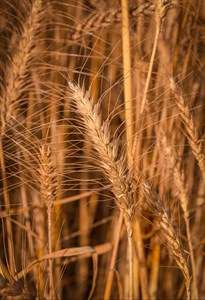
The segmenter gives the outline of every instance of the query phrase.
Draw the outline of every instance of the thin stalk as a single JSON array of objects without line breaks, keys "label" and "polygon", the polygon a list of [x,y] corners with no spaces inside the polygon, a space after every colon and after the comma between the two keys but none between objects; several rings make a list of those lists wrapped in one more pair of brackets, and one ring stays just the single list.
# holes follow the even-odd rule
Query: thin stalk
[{"label": "thin stalk", "polygon": [[196,266],[194,256],[193,247],[191,239],[190,229],[189,216],[188,211],[184,212],[184,217],[186,228],[187,237],[188,241],[188,245],[190,254],[191,263],[193,279],[193,284],[192,295],[193,299],[199,299],[199,294],[197,284],[197,279]]},{"label": "thin stalk", "polygon": [[[144,112],[146,101],[146,99],[150,83],[151,79],[152,72],[154,63],[154,61],[156,54],[157,46],[161,28],[161,17],[156,12],[156,26],[154,42],[152,50],[151,58],[150,60],[148,72],[146,80],[144,89],[143,96],[140,109],[139,116],[138,120],[136,120],[137,128],[139,131],[139,123],[141,123],[141,120]],[[134,140],[132,152],[135,157],[136,155],[137,147],[137,143],[139,143],[139,135],[137,135]]]},{"label": "thin stalk", "polygon": [[128,220],[126,223],[127,228],[128,242],[129,260],[129,300],[132,300],[133,298],[133,266],[133,242],[132,244],[133,236],[132,225],[131,220]]},{"label": "thin stalk", "polygon": [[[48,225],[48,254],[51,254],[52,252],[52,204],[47,206]],[[53,282],[54,284],[53,278],[53,274],[52,259],[49,259],[49,299],[53,299],[54,295],[54,289]]]},{"label": "thin stalk", "polygon": [[[20,191],[22,203],[22,207],[24,210],[25,225],[27,229],[28,233],[27,236],[28,240],[28,245],[30,253],[32,258],[34,258],[34,248],[33,239],[31,235],[29,233],[32,230],[30,221],[30,217],[28,207],[27,197],[26,192],[26,187],[24,183],[23,182],[22,174],[23,170],[22,165],[19,163],[18,165],[20,172],[20,180],[22,184],[21,183]],[[21,159],[21,154],[20,150],[17,154],[18,160],[20,163]]]},{"label": "thin stalk", "polygon": [[160,245],[158,241],[154,237],[154,243],[155,243],[153,248],[152,255],[152,260],[150,274],[150,284],[149,286],[150,298],[154,300],[156,299],[158,286],[159,275],[160,259]]},{"label": "thin stalk", "polygon": [[[123,75],[124,93],[125,115],[126,134],[127,152],[127,158],[128,168],[130,167],[132,162],[131,151],[128,150],[131,149],[130,144],[133,135],[133,131],[132,112],[133,112],[132,105],[132,89],[131,66],[131,53],[129,29],[129,9],[127,0],[121,0],[122,12],[122,37],[123,59]],[[125,216],[125,223],[127,228],[128,240],[129,265],[129,299],[133,299],[133,280],[134,282],[133,273],[133,256],[132,233],[132,227],[131,220],[127,221]]]},{"label": "thin stalk", "polygon": [[146,99],[150,83],[153,67],[155,57],[156,53],[159,36],[160,32],[161,22],[159,21],[157,22],[156,23],[156,27],[154,43],[151,56],[148,72],[147,76],[144,90],[143,97],[140,110],[140,116],[142,116],[144,112],[146,101]]},{"label": "thin stalk", "polygon": [[131,162],[131,156],[129,153],[129,146],[131,139],[133,135],[133,131],[132,112],[133,112],[132,105],[132,88],[131,67],[131,51],[129,29],[129,20],[128,1],[126,0],[121,0],[122,12],[122,37],[123,59],[123,73],[124,95],[125,114],[126,136],[127,148],[127,152],[128,166]]},{"label": "thin stalk", "polygon": [[[91,223],[90,224],[89,212],[88,201],[91,200],[87,197],[83,197],[79,203],[79,229],[81,233],[79,237],[79,245],[81,246],[85,246],[89,244],[89,227]],[[79,297],[85,293],[85,290],[88,283],[87,283],[89,276],[89,269],[88,260],[86,259],[80,259],[78,263],[79,280],[78,281],[78,289]],[[80,191],[88,190],[89,189],[88,185],[89,171],[86,165],[83,169],[82,177],[80,187]],[[85,147],[85,155],[89,156],[90,150],[90,145],[85,140],[85,145],[83,148]]]},{"label": "thin stalk", "polygon": [[5,205],[5,209],[8,216],[6,219],[7,236],[8,250],[9,268],[12,276],[15,272],[14,251],[13,244],[13,239],[12,228],[10,219],[9,215],[10,211],[10,201],[9,197],[7,180],[5,163],[4,156],[2,138],[2,136],[0,136],[0,155],[1,173],[2,177],[3,193]]},{"label": "thin stalk", "polygon": [[139,220],[135,220],[133,226],[134,238],[134,242],[136,250],[136,256],[138,261],[139,269],[139,278],[141,290],[141,296],[142,300],[146,300],[150,299],[148,285],[148,272],[147,272],[145,256],[144,249],[145,248],[144,245],[141,231],[140,224]]},{"label": "thin stalk", "polygon": [[110,298],[112,285],[114,273],[114,271],[116,260],[118,249],[120,237],[120,234],[123,222],[123,216],[122,212],[120,212],[119,219],[118,221],[116,230],[115,234],[115,238],[114,247],[112,253],[111,261],[110,266],[110,268],[107,279],[106,284],[104,295],[104,300],[109,300]]}]

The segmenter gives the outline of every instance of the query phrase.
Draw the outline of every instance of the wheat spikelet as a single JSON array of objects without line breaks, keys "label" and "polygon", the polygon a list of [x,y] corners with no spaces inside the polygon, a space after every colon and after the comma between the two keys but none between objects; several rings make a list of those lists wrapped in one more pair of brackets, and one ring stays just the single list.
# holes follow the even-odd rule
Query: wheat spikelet
[{"label": "wheat spikelet", "polygon": [[49,145],[48,145],[43,144],[39,151],[40,152],[39,157],[39,168],[38,172],[40,176],[39,178],[40,184],[40,192],[42,199],[44,203],[47,207],[52,206],[57,197],[58,187],[58,183],[56,171],[51,158],[51,151]]},{"label": "wheat spikelet", "polygon": [[172,0],[154,0],[155,8],[155,13],[158,18],[163,19],[166,15],[167,11],[171,5],[172,4]]},{"label": "wheat spikelet", "polygon": [[5,72],[6,75],[4,84],[1,88],[0,98],[1,112],[1,132],[3,135],[6,129],[6,125],[16,118],[18,114],[19,108],[19,98],[24,90],[27,88],[26,82],[28,78],[28,73],[30,66],[31,60],[33,56],[33,50],[35,43],[35,38],[38,31],[41,23],[43,7],[42,0],[34,0],[30,11],[25,23],[22,24],[21,34],[18,46],[14,53],[10,59],[10,63]]},{"label": "wheat spikelet", "polygon": [[199,138],[199,134],[198,131],[195,126],[194,123],[193,117],[187,105],[183,96],[182,92],[175,83],[173,78],[171,78],[170,81],[170,86],[174,96],[176,100],[176,103],[180,112],[180,117],[184,125],[185,129],[185,133],[187,137],[189,144],[196,159],[198,163],[200,170],[201,170],[204,182],[205,182],[205,159],[204,155],[202,151],[202,142]]},{"label": "wheat spikelet", "polygon": [[169,166],[172,171],[175,185],[176,185],[178,192],[180,196],[180,201],[183,212],[187,214],[188,212],[188,203],[189,201],[187,193],[185,186],[185,175],[183,169],[181,168],[181,164],[177,154],[174,147],[170,145],[164,132],[163,133],[162,129],[159,135],[159,143],[160,141],[162,151],[166,154],[169,162]]}]

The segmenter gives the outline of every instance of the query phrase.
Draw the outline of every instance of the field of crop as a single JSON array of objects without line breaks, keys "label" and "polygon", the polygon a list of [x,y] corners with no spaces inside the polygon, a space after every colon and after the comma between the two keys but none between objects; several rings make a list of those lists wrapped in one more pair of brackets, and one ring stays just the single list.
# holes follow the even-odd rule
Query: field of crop
[{"label": "field of crop", "polygon": [[114,300],[205,299],[205,159],[204,142],[205,134],[205,0],[0,0],[0,244],[0,298],[19,300],[43,299],[88,300]]}]

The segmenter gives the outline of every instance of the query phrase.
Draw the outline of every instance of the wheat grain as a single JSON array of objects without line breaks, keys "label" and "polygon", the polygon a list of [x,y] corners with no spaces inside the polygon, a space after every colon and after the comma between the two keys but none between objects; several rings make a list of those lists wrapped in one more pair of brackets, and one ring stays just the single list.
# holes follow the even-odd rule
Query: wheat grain
[{"label": "wheat grain", "polygon": [[49,145],[44,145],[43,144],[39,151],[40,152],[39,157],[39,170],[38,170],[40,177],[39,176],[40,189],[40,193],[42,197],[42,199],[44,203],[47,207],[52,207],[54,202],[57,198],[58,188],[58,183],[56,171],[51,158],[51,151]]}]

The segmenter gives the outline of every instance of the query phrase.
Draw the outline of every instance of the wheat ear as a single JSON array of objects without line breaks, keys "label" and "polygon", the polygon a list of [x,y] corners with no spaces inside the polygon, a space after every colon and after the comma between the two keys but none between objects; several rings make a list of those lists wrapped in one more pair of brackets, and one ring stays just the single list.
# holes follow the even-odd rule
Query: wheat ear
[{"label": "wheat ear", "polygon": [[163,203],[155,191],[146,180],[142,182],[143,189],[145,193],[145,198],[149,206],[157,217],[157,222],[158,220],[159,227],[165,239],[167,248],[173,256],[178,266],[182,272],[185,280],[186,287],[187,299],[190,299],[190,277],[189,270],[186,259],[181,247],[179,238],[170,218],[169,214],[165,208],[164,207]]},{"label": "wheat ear", "polygon": [[185,133],[193,153],[198,163],[200,170],[201,170],[204,182],[205,184],[205,159],[204,155],[202,151],[202,142],[199,138],[199,134],[198,131],[195,126],[194,123],[193,117],[185,100],[181,89],[178,87],[173,78],[170,79],[170,84],[171,90],[176,100],[176,103],[180,112],[180,117],[184,125],[185,129]]},{"label": "wheat ear", "polygon": [[[106,9],[102,9],[98,10],[93,13],[91,13],[85,21],[76,25],[74,30],[73,30],[68,38],[75,42],[80,40],[86,35],[92,34],[92,33],[97,31],[98,29],[107,28],[113,24],[114,23],[120,23],[122,20],[122,8],[120,5],[119,7]],[[138,17],[142,15],[146,16],[154,13],[155,9],[155,5],[151,2],[147,2],[149,3],[138,3],[130,7],[128,13],[129,11],[129,17],[134,18]]]},{"label": "wheat ear", "polygon": [[[10,202],[7,183],[6,169],[5,165],[3,147],[3,137],[5,133],[7,125],[10,124],[11,126],[11,121],[15,119],[18,114],[19,108],[19,98],[26,87],[25,82],[27,78],[28,73],[29,63],[32,57],[32,49],[34,45],[35,36],[38,28],[39,28],[40,18],[42,10],[42,0],[34,0],[32,7],[24,24],[23,22],[19,43],[17,49],[11,57],[9,66],[5,69],[5,75],[6,73],[4,85],[0,85],[0,109],[1,113],[0,144],[0,162],[1,162],[3,189],[5,205],[6,209],[9,214],[10,206]],[[13,274],[15,269],[13,255],[13,244],[12,231],[10,221],[8,217],[6,221],[7,227],[9,256],[11,273]]]},{"label": "wheat ear", "polygon": [[[58,183],[56,171],[53,164],[51,157],[51,151],[49,146],[47,145],[42,145],[39,152],[40,152],[39,157],[39,170],[38,170],[40,177],[39,175],[40,185],[40,193],[43,203],[47,206],[48,226],[48,254],[52,253],[52,216],[53,204],[57,197],[58,187]],[[49,299],[53,299],[54,295],[54,288],[52,264],[52,259],[50,259],[49,262]]]},{"label": "wheat ear", "polygon": [[4,86],[1,87],[0,99],[1,111],[1,134],[5,134],[4,133],[6,129],[6,125],[16,118],[18,114],[19,108],[19,98],[21,95],[28,87],[25,83],[28,78],[28,72],[31,66],[31,61],[34,55],[35,38],[39,30],[42,18],[43,12],[43,7],[42,0],[34,0],[27,18],[22,25],[22,29],[20,31],[20,36],[18,45],[13,55],[11,56],[9,65],[7,67],[5,73],[6,74],[5,79]]},{"label": "wheat ear", "polygon": [[174,182],[177,188],[179,195],[180,203],[183,211],[185,223],[188,242],[189,249],[190,253],[191,262],[193,278],[193,287],[194,285],[193,293],[193,297],[197,299],[199,298],[198,295],[197,281],[196,272],[195,261],[194,257],[193,246],[191,240],[190,226],[189,217],[189,213],[188,208],[189,198],[186,191],[185,182],[185,175],[181,166],[178,156],[173,146],[170,145],[164,132],[162,131],[159,139],[161,143],[161,148],[166,154],[167,155],[170,167],[172,170],[173,174]]},{"label": "wheat ear", "polygon": [[[121,155],[119,155],[118,145],[115,139],[111,139],[109,127],[109,123],[107,120],[103,122],[101,117],[99,104],[94,105],[89,92],[69,81],[69,86],[72,92],[72,97],[75,102],[77,111],[83,121],[87,136],[91,139],[95,150],[97,151],[99,157],[102,170],[112,185],[112,190],[115,196],[115,202],[120,211],[123,215],[127,230],[128,237],[129,249],[132,248],[132,231],[131,220],[135,210],[133,179],[129,174],[128,169],[125,163],[125,158]],[[132,269],[132,261],[128,264]],[[132,260],[132,254],[128,259]],[[130,297],[132,297],[132,291],[130,291]],[[130,270],[130,274],[132,275],[132,270]]]},{"label": "wheat ear", "polygon": [[93,145],[99,156],[102,170],[111,183],[113,192],[115,196],[116,204],[125,217],[127,219],[131,219],[134,213],[135,204],[133,198],[133,178],[128,177],[128,170],[126,166],[124,156],[119,154],[118,144],[115,138],[111,138],[108,119],[103,122],[100,113],[100,109],[99,104],[94,104],[90,97],[90,93],[77,85],[76,85],[69,81],[69,86],[72,92],[71,96],[75,102],[77,111],[83,120],[87,136],[92,140]]}]

